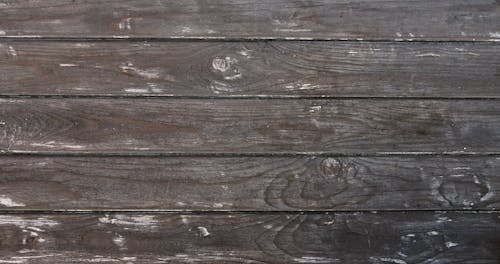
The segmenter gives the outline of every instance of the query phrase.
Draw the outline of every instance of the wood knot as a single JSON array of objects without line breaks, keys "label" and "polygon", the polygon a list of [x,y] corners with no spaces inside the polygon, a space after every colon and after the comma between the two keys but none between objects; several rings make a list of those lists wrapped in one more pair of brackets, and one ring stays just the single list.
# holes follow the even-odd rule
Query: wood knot
[{"label": "wood knot", "polygon": [[243,76],[238,68],[239,67],[234,67],[238,61],[236,58],[232,58],[232,57],[227,56],[224,58],[217,57],[212,60],[212,67],[214,72],[216,72],[221,73],[224,79],[224,80],[229,81],[239,79]]},{"label": "wood knot", "polygon": [[353,176],[356,172],[357,169],[356,169],[355,165],[348,163],[344,163],[337,159],[333,158],[327,158],[322,161],[321,160],[320,169],[322,174],[327,177],[332,178],[337,178],[337,179],[345,181],[349,176]]},{"label": "wood knot", "polygon": [[471,169],[463,170],[454,170],[451,174],[446,177],[442,178],[437,186],[437,190],[442,197],[452,206],[459,206],[468,208],[473,207],[479,203],[485,202],[490,199],[492,195],[489,184],[483,180],[480,176],[476,175]]}]

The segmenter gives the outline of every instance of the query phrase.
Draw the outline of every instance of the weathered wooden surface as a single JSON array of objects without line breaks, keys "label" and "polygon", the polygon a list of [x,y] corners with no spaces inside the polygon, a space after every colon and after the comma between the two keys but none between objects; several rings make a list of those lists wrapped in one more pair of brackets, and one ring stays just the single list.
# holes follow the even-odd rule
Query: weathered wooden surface
[{"label": "weathered wooden surface", "polygon": [[334,158],[330,157],[306,158],[265,158],[261,157],[247,158],[127,157],[7,157],[0,158],[0,206],[4,209],[70,210],[75,209],[91,210],[96,209],[215,210],[357,210],[479,209],[498,208],[500,199],[500,157],[382,157]]},{"label": "weathered wooden surface", "polygon": [[172,215],[123,214],[101,215],[0,215],[1,261],[9,263],[51,263],[90,262],[119,263],[319,263],[496,263],[500,257],[500,213],[452,213],[417,212],[413,213],[345,213],[306,215],[284,214]]},{"label": "weathered wooden surface", "polygon": [[59,0],[25,1],[2,1],[0,8],[0,31],[4,37],[104,37],[121,38],[138,37],[171,38],[249,38],[282,39],[286,38],[303,39],[375,39],[404,40],[484,40],[496,41],[500,39],[499,25],[500,21],[499,2],[494,0],[422,0],[418,1],[400,0],[378,0],[372,1],[352,0],[348,1],[334,0],[297,1],[281,0],[239,0],[217,1],[194,0],[190,1],[125,1]]},{"label": "weathered wooden surface", "polygon": [[488,43],[415,43],[339,42],[316,41],[312,42],[152,42],[8,42],[0,43],[0,95],[121,95],[134,96],[138,95],[159,96],[279,96],[378,97],[500,97],[500,79],[497,71],[500,66],[500,45]]},{"label": "weathered wooden surface", "polygon": [[81,152],[202,153],[365,153],[408,152],[497,152],[500,147],[500,104],[495,100],[482,101],[466,100],[257,100],[204,100],[110,99],[0,99],[0,149],[5,152]]},{"label": "weathered wooden surface", "polygon": [[500,197],[500,44],[500,0],[310,0],[228,0],[214,1],[78,0],[0,1],[0,219],[0,263],[398,263],[498,263],[500,259]]}]

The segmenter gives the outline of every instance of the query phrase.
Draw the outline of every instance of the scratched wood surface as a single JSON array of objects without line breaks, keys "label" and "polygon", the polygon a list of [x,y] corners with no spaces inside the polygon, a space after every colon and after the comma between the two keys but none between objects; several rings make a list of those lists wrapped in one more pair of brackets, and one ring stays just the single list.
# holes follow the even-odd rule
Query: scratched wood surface
[{"label": "scratched wood surface", "polygon": [[500,46],[492,43],[481,43],[447,42],[443,43],[401,42],[330,42],[326,41],[274,42],[142,42],[13,42],[0,43],[0,95],[38,95],[173,96],[221,97],[236,96],[261,96],[370,97],[427,97],[472,98],[477,97],[500,98],[498,70],[500,66]]},{"label": "scratched wood surface", "polygon": [[16,157],[6,157],[0,159],[0,173],[2,180],[0,187],[0,206],[9,209],[63,210],[74,209],[131,209],[228,211],[233,210],[300,210],[398,210],[491,209],[500,206],[500,159],[496,157],[358,157],[344,158],[322,157],[296,157],[292,158],[274,157],[219,158],[208,157]]},{"label": "scratched wood surface", "polygon": [[159,153],[257,153],[261,154],[284,153],[330,153],[383,154],[387,152],[426,152],[437,153],[450,152],[457,153],[498,152],[500,145],[500,104],[495,100],[480,101],[474,100],[260,100],[247,99],[229,100],[170,99],[166,100],[150,99],[77,99],[65,98],[49,99],[0,99],[0,150],[9,153],[52,152]]},{"label": "scratched wood surface", "polygon": [[157,1],[135,0],[0,0],[0,263],[399,263],[498,263],[500,259],[500,72],[500,0],[308,0],[218,0]]},{"label": "scratched wood surface", "polygon": [[293,1],[285,0],[240,0],[218,1],[195,0],[187,1],[143,1],[119,0],[109,1],[83,0],[7,1],[3,0],[0,6],[0,31],[4,37],[97,37],[120,38],[141,37],[152,38],[248,38],[283,39],[287,38],[318,39],[433,40],[463,40],[496,41],[500,39],[500,21],[499,2],[494,0],[422,0],[418,1],[402,0],[352,0],[348,1],[340,0]]},{"label": "scratched wood surface", "polygon": [[394,213],[375,213],[295,214],[271,214],[267,215],[251,214],[198,215],[188,214],[159,215],[149,214],[43,215],[0,215],[0,234],[2,245],[0,260],[4,263],[93,263],[97,262],[110,263],[495,263],[500,257],[498,249],[500,245],[500,213],[418,212]]}]

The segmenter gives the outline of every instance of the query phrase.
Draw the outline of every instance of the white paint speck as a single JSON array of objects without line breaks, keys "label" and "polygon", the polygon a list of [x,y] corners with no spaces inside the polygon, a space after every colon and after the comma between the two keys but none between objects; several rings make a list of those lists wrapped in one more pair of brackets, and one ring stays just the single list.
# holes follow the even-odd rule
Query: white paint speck
[{"label": "white paint speck", "polygon": [[58,65],[61,67],[76,67],[80,65],[69,63],[62,63]]},{"label": "white paint speck", "polygon": [[238,51],[237,53],[247,58],[251,58],[251,53],[250,55],[251,50],[243,49],[245,50]]},{"label": "white paint speck", "polygon": [[233,92],[233,90],[229,85],[222,82],[216,81],[215,80],[211,82],[210,88],[215,94],[219,94],[222,92]]},{"label": "white paint speck", "polygon": [[118,246],[120,250],[124,250],[126,249],[125,244],[126,246],[126,239],[122,235],[118,234],[112,238],[114,244]]},{"label": "white paint speck", "polygon": [[313,30],[310,29],[300,29],[296,28],[298,29],[284,28],[280,28],[278,29],[274,29],[274,31],[287,32],[309,32]]},{"label": "white paint speck", "polygon": [[35,147],[39,147],[54,148],[58,147],[69,149],[81,149],[85,148],[85,146],[72,144],[68,144],[62,143],[63,142],[58,143],[54,141],[48,141],[50,142],[40,143],[31,143],[30,145]]},{"label": "white paint speck", "polygon": [[21,263],[26,263],[26,261],[24,260],[0,260],[0,263],[10,263],[14,264]]},{"label": "white paint speck", "polygon": [[0,30],[0,35],[6,35],[6,32],[2,30]]},{"label": "white paint speck", "polygon": [[424,53],[415,55],[417,57],[440,57],[440,55],[435,53]]},{"label": "white paint speck", "polygon": [[490,32],[489,35],[490,37],[495,38],[500,38],[500,32]]},{"label": "white paint speck", "polygon": [[329,263],[338,262],[339,260],[340,259],[335,259],[322,257],[308,256],[303,256],[300,258],[295,258],[292,260],[298,263]]},{"label": "white paint speck", "polygon": [[188,33],[192,32],[192,29],[190,27],[184,26],[186,27],[182,27],[181,32],[184,33]]},{"label": "white paint speck", "polygon": [[134,93],[148,93],[149,90],[148,89],[134,88],[128,88],[124,90],[125,92]]},{"label": "white paint speck", "polygon": [[131,30],[132,26],[131,28],[131,22],[132,18],[127,18],[122,20],[118,23],[118,25],[120,30]]},{"label": "white paint speck", "polygon": [[119,215],[106,215],[103,217],[99,218],[99,222],[103,224],[107,224],[120,225],[124,226],[127,228],[131,228],[139,230],[143,230],[146,228],[153,229],[157,228],[158,221],[156,220],[154,215],[123,215],[117,214]]},{"label": "white paint speck", "polygon": [[407,262],[403,260],[399,259],[391,258],[383,257],[378,259],[380,260],[380,261],[392,263],[401,264],[406,264]]},{"label": "white paint speck", "polygon": [[315,113],[321,111],[322,107],[323,106],[317,105],[319,106],[313,106],[309,108],[309,112],[311,113]]},{"label": "white paint speck", "polygon": [[5,195],[0,195],[0,205],[2,205],[8,207],[20,207],[27,206],[24,203],[18,202],[13,201],[10,197],[8,197]]},{"label": "white paint speck", "polygon": [[121,64],[120,69],[125,73],[133,74],[150,79],[155,79],[160,77],[160,71],[157,69],[145,69],[147,70],[140,69],[136,67],[131,63],[127,62],[129,63]]},{"label": "white paint speck", "polygon": [[9,54],[14,57],[18,55],[16,50],[15,50],[13,46],[9,46],[8,51]]},{"label": "white paint speck", "polygon": [[334,224],[335,221],[332,219],[333,220],[324,222],[325,225],[330,225]]},{"label": "white paint speck", "polygon": [[426,233],[431,236],[435,236],[439,234],[439,233],[435,231],[431,231]]},{"label": "white paint speck", "polygon": [[448,248],[454,247],[459,245],[458,243],[450,242],[452,241],[447,241],[446,243],[445,241],[445,246]]},{"label": "white paint speck", "polygon": [[197,229],[199,230],[200,234],[202,237],[206,237],[210,235],[210,233],[208,231],[206,227],[198,226]]},{"label": "white paint speck", "polygon": [[240,73],[230,76],[225,76],[224,79],[227,80],[233,80],[242,78],[242,74]]},{"label": "white paint speck", "polygon": [[31,228],[36,227],[40,228],[41,227],[50,227],[58,225],[59,223],[53,220],[44,217],[40,217],[31,219],[27,219],[23,217],[12,215],[0,215],[0,226],[9,225],[13,225],[24,229],[29,227]]}]

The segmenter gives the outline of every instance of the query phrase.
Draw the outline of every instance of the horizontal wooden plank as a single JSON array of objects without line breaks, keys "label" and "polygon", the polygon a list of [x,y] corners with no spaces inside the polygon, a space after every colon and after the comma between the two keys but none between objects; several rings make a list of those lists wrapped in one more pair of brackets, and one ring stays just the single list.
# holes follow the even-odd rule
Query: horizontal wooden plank
[{"label": "horizontal wooden plank", "polygon": [[325,42],[321,41],[303,42],[277,42],[158,42],[140,43],[118,42],[10,42],[0,43],[0,95],[75,95],[134,96],[138,95],[157,96],[301,96],[330,97],[450,97],[454,98],[473,97],[500,97],[500,79],[497,70],[500,66],[500,46],[488,43],[423,43]]},{"label": "horizontal wooden plank", "polygon": [[500,37],[499,27],[500,17],[498,1],[490,0],[442,0],[438,1],[430,0],[411,1],[407,0],[377,0],[373,1],[353,0],[346,1],[338,0],[291,1],[287,0],[241,0],[211,1],[200,0],[184,1],[153,1],[121,0],[117,1],[69,0],[56,0],[34,1],[3,1],[0,7],[0,32],[5,37],[101,37],[124,38],[136,37],[157,38],[260,38],[273,39],[277,38],[326,39],[383,39],[406,40],[487,40],[497,41]]},{"label": "horizontal wooden plank", "polygon": [[81,153],[90,152],[113,153],[241,153],[245,154],[300,153],[385,154],[389,152],[428,152],[437,153],[448,152],[461,153],[496,152],[500,151],[500,104],[495,100],[480,101],[470,100],[280,100],[209,100],[175,99],[166,100],[150,99],[34,99],[0,99],[0,149],[5,152],[68,152]]},{"label": "horizontal wooden plank", "polygon": [[347,158],[320,157],[284,158],[207,158],[169,157],[158,158],[136,157],[22,157],[1,157],[0,162],[0,207],[7,209],[38,210],[105,209],[218,210],[339,210],[470,209],[495,209],[500,205],[500,157],[369,157]]},{"label": "horizontal wooden plank", "polygon": [[500,213],[446,213],[420,212],[416,213],[352,213],[309,215],[280,214],[272,215],[237,214],[233,215],[154,215],[124,214],[102,215],[0,215],[0,239],[2,246],[0,260],[6,263],[89,263],[93,262],[116,263],[186,263],[200,262],[205,263],[497,263],[500,256],[498,249],[500,242]]}]

